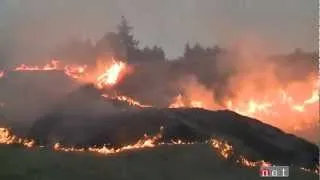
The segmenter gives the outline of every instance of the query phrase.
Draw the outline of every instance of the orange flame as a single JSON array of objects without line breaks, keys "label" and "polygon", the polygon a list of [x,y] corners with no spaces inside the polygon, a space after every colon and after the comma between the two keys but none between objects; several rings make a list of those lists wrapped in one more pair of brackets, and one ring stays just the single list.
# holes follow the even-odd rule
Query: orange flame
[{"label": "orange flame", "polygon": [[[313,141],[316,137],[307,130],[310,128],[316,128],[320,127],[318,118],[319,106],[318,107],[319,96],[318,87],[315,87],[314,76],[301,83],[292,83],[285,87],[277,81],[272,73],[268,71],[265,73],[248,73],[248,76],[235,78],[231,83],[231,89],[235,89],[235,97],[231,98],[226,98],[221,104],[215,101],[213,92],[195,81],[191,81],[183,88],[183,94],[178,95],[169,106],[170,108],[191,107],[203,108],[211,110],[224,109],[228,109],[236,112],[240,114],[256,118],[290,133],[294,133],[300,136],[304,136]],[[101,89],[114,86],[118,83],[123,76],[131,68],[125,63],[111,58],[112,62],[109,66],[97,67],[97,72],[92,72],[88,73],[87,65],[68,65],[62,66],[59,61],[53,60],[49,63],[43,66],[28,66],[23,64],[15,68],[14,71],[43,71],[62,70],[68,76],[81,82],[87,82],[94,83],[96,87]],[[122,101],[126,101],[129,104],[141,107],[150,107],[150,105],[144,105],[126,96],[109,97]],[[260,89],[256,89],[257,79],[260,80],[264,88]],[[0,71],[0,78],[4,76],[4,71]]]},{"label": "orange flame", "polygon": [[149,107],[153,107],[150,105],[146,105],[142,104],[139,102],[129,97],[125,96],[111,96],[106,94],[102,94],[102,97],[109,99],[117,100],[120,101],[125,102],[130,105],[133,106],[141,107],[144,108]]},{"label": "orange flame", "polygon": [[0,128],[0,144],[8,144],[6,145],[13,144],[20,144],[28,148],[29,148],[33,147],[34,143],[34,141],[33,140],[29,140],[21,138],[18,137],[14,135],[6,128]]},{"label": "orange flame", "polygon": [[212,143],[211,145],[212,145],[214,149],[215,148],[222,156],[223,157],[226,159],[231,156],[232,153],[233,155],[233,147],[227,143],[225,143],[221,141],[215,139],[211,139]]},{"label": "orange flame", "polygon": [[181,94],[180,94],[176,97],[175,97],[173,102],[171,102],[173,103],[169,105],[169,108],[175,108],[186,107],[185,103],[184,103],[182,98],[183,98]]},{"label": "orange flame", "polygon": [[[192,86],[187,86],[184,90],[184,95],[179,94],[169,106],[169,108],[190,107],[202,108],[211,110],[228,109],[243,115],[259,119],[266,123],[270,124],[290,133],[293,133],[297,135],[307,137],[309,140],[314,141],[318,138],[314,132],[318,128],[320,127],[318,114],[319,110],[319,97],[318,90],[315,86],[315,82],[312,77],[308,81],[299,83],[293,83],[285,88],[280,88],[270,87],[270,89],[264,89],[265,92],[261,92],[247,88],[250,86],[255,86],[247,82],[247,86],[242,91],[241,89],[237,91],[237,97],[227,99],[222,103],[216,103],[213,97],[211,90],[207,90],[197,84],[193,84]],[[311,128],[313,131],[307,130]]]},{"label": "orange flame", "polygon": [[78,79],[82,78],[85,74],[86,73],[87,65],[81,65],[83,66],[77,65],[66,65],[64,68],[64,73],[68,76],[74,79]]},{"label": "orange flame", "polygon": [[[138,149],[149,148],[153,148],[157,146],[158,145],[157,141],[161,139],[162,135],[163,134],[159,133],[157,135],[150,137],[149,136],[145,134],[143,138],[139,140],[134,144],[128,145],[118,148],[109,148],[105,146],[101,147],[102,148],[96,147],[89,147],[87,151],[90,152],[94,152],[106,155],[112,154],[119,153],[126,151]],[[58,151],[71,152],[83,152],[86,150],[83,148],[64,147],[57,143],[54,146],[54,150]],[[163,128],[162,126],[160,129],[160,133],[163,129]]]},{"label": "orange flame", "polygon": [[175,99],[173,103],[169,105],[169,108],[176,108],[189,107],[200,108],[204,108],[204,103],[198,100],[188,100],[184,99],[184,98],[180,93]]},{"label": "orange flame", "polygon": [[28,71],[57,71],[59,70],[64,71],[65,75],[74,79],[78,79],[82,78],[86,71],[87,65],[68,65],[62,66],[60,62],[56,60],[52,60],[51,62],[43,66],[33,66],[22,64],[15,68],[14,69],[13,71],[21,71],[19,72]]},{"label": "orange flame", "polygon": [[145,135],[143,139],[138,140],[138,142],[134,144],[125,146],[118,148],[108,148],[104,146],[105,147],[99,148],[93,148],[95,147],[89,148],[90,153],[91,152],[95,152],[103,154],[111,154],[118,153],[130,150],[140,149],[147,148],[153,148],[157,146],[157,145],[156,141],[160,139],[163,136],[160,134],[157,135],[152,137]]},{"label": "orange flame", "polygon": [[[214,139],[212,139],[211,142],[212,147],[225,159],[229,159],[233,154],[234,156],[234,148],[229,144],[220,140]],[[255,161],[251,161],[246,158],[242,155],[238,156],[240,157],[235,157],[238,159],[234,162],[241,164],[242,166],[251,167],[269,166],[273,165],[269,162],[267,162],[263,160]]]},{"label": "orange flame", "polygon": [[269,162],[267,162],[263,160],[255,161],[251,161],[246,158],[245,157],[241,155],[237,161],[235,162],[239,163],[244,166],[249,167],[262,167],[260,166],[266,167],[271,166],[273,165]]},{"label": "orange flame", "polygon": [[[89,147],[88,149],[82,148],[67,147],[63,146],[59,143],[55,143],[53,147],[53,151],[66,152],[90,152],[97,153],[105,155],[109,155],[123,152],[148,148],[155,148],[162,145],[184,145],[195,144],[195,142],[184,142],[180,140],[174,141],[172,139],[171,143],[162,143],[158,141],[162,138],[162,133],[164,128],[161,125],[160,131],[157,135],[153,136],[149,136],[145,134],[143,138],[139,139],[136,143],[118,148],[109,148],[105,146],[101,147],[102,148],[96,147]],[[0,144],[5,144],[9,145],[12,144],[21,144],[25,147],[29,148],[34,146],[34,140],[28,140],[21,138],[19,138],[11,133],[9,129],[5,128],[0,128]],[[234,150],[232,146],[226,142],[212,138],[210,141],[206,141],[206,143],[211,142],[211,146],[225,159],[229,159],[234,153]],[[271,166],[272,164],[263,160],[255,161],[251,161],[244,157],[245,156],[240,155],[235,162],[247,167],[267,166]],[[319,174],[319,167],[314,171],[303,167],[299,169],[307,172]]]},{"label": "orange flame", "polygon": [[126,64],[120,61],[118,61],[118,62],[113,59],[112,65],[109,67],[105,68],[104,73],[98,76],[96,84],[98,88],[102,89],[102,88],[115,85],[119,80],[121,73],[126,68]]},{"label": "orange flame", "polygon": [[51,62],[43,66],[30,66],[23,64],[22,64],[14,69],[14,71],[49,71],[58,70],[58,67],[59,61],[53,60]]},{"label": "orange flame", "polygon": [[53,147],[53,150],[57,151],[70,152],[84,152],[85,150],[84,148],[80,148],[68,147],[64,147],[59,143],[55,143]]},{"label": "orange flame", "polygon": [[[12,70],[15,71],[51,71],[60,70],[64,72],[67,76],[77,80],[81,82],[88,82],[95,83],[97,87],[101,89],[107,87],[113,86],[114,85],[118,82],[121,77],[122,73],[129,67],[123,62],[114,60],[114,58],[112,58],[112,64],[109,66],[104,66],[102,71],[101,73],[99,68],[101,67],[96,67],[97,71],[99,71],[100,72],[93,73],[89,76],[88,71],[88,66],[86,65],[62,65],[59,61],[55,60],[50,61],[50,63],[40,66],[36,65],[34,66],[22,64]],[[4,71],[0,71],[0,78],[4,76]],[[97,75],[93,78],[92,75]]]}]

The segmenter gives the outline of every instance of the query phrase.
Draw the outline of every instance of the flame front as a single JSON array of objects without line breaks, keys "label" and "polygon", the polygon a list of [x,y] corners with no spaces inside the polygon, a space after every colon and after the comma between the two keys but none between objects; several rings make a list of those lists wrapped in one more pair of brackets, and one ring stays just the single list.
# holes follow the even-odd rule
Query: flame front
[{"label": "flame front", "polygon": [[155,136],[151,137],[150,137],[145,134],[143,139],[138,140],[138,142],[134,144],[125,146],[118,148],[108,148],[104,146],[105,147],[100,148],[96,148],[92,147],[88,149],[90,153],[91,152],[97,152],[103,154],[111,154],[118,153],[130,150],[148,148],[153,148],[157,146],[157,142],[162,136],[160,133]]},{"label": "flame front", "polygon": [[264,122],[277,127],[287,132],[296,134],[296,135],[305,137],[312,141],[317,141],[318,139],[316,131],[320,128],[318,115],[319,111],[319,93],[316,81],[312,78],[310,78],[304,82],[290,84],[285,88],[283,88],[272,86],[268,89],[263,90],[266,92],[261,92],[253,90],[247,87],[254,86],[248,82],[243,85],[244,89],[238,88],[237,87],[236,96],[232,98],[225,98],[224,102],[216,102],[212,90],[206,90],[199,85],[195,84],[185,87],[183,95],[179,94],[172,102],[169,106],[170,108],[191,107],[202,108],[212,110],[228,109],[236,112],[240,114],[258,119]]},{"label": "flame front", "polygon": [[[232,97],[226,97],[222,100],[216,101],[214,92],[197,82],[191,81],[184,87],[183,92],[173,99],[169,107],[172,108],[191,107],[202,108],[212,110],[228,109],[236,112],[240,114],[258,119],[266,123],[279,128],[289,133],[304,137],[314,142],[318,140],[317,133],[313,133],[320,130],[318,112],[319,114],[319,88],[315,79],[315,75],[311,75],[306,80],[299,82],[294,82],[284,85],[277,80],[272,72],[267,69],[265,73],[249,73],[243,77],[236,77],[230,81],[230,89],[234,91]],[[68,76],[82,83],[94,83],[97,88],[101,89],[114,87],[130,69],[129,65],[112,57],[108,58],[98,59],[97,62],[101,61],[105,64],[97,64],[93,71],[89,71],[88,65],[63,65],[59,61],[54,60],[42,66],[33,66],[22,64],[12,70],[14,71],[53,71],[57,70],[62,71]],[[130,97],[122,95],[120,96],[102,95],[110,98],[125,102],[131,105],[142,107],[151,107],[151,105],[145,105],[137,101]],[[4,76],[7,71],[0,71],[0,78]],[[256,88],[259,83],[263,88]],[[260,80],[258,83],[256,79]]]},{"label": "flame front", "polygon": [[13,144],[19,144],[29,148],[33,147],[34,143],[34,141],[33,140],[23,139],[25,138],[20,138],[12,134],[9,130],[10,129],[4,128],[0,128],[0,144],[8,144],[6,145]]},{"label": "flame front", "polygon": [[[86,72],[87,66],[88,65],[63,65],[57,60],[53,60],[49,63],[42,66],[34,65],[36,66],[22,64],[12,70],[15,71],[22,72],[29,71],[63,71],[67,76],[72,78],[75,79],[79,79],[83,77]],[[1,76],[1,72],[0,74]]]},{"label": "flame front", "polygon": [[186,100],[180,93],[178,96],[174,98],[174,102],[168,106],[170,107],[168,108],[176,108],[189,107],[200,108],[204,108],[205,106],[203,102],[198,100]]},{"label": "flame front", "polygon": [[[215,139],[211,139],[211,144],[214,149],[225,159],[230,159],[230,158],[235,156],[234,154],[234,150],[233,146],[223,141]],[[263,160],[255,161],[251,161],[246,158],[242,155],[238,156],[240,157],[234,157],[236,158],[235,162],[247,167],[252,167],[267,166],[271,166],[271,163]]]},{"label": "flame front", "polygon": [[86,72],[87,66],[88,65],[66,65],[64,68],[64,73],[68,76],[74,79],[79,79],[83,78]]},{"label": "flame front", "polygon": [[[96,147],[90,147],[86,149],[84,148],[65,147],[59,143],[55,143],[53,147],[53,151],[66,152],[90,152],[97,153],[105,155],[109,155],[123,152],[141,149],[150,148],[154,148],[165,145],[185,145],[196,144],[196,142],[186,142],[179,140],[173,141],[172,139],[171,143],[166,143],[160,142],[162,135],[163,129],[162,125],[160,128],[160,132],[154,136],[149,136],[145,134],[143,138],[139,139],[136,143],[118,148],[109,148],[105,146],[101,147],[102,148]],[[224,141],[223,141],[214,138],[209,141],[204,142],[207,143],[209,142],[215,151],[223,157],[223,159],[230,159],[236,163],[243,165],[241,166],[252,167],[267,166],[271,166],[272,164],[263,160],[255,161],[251,161],[244,157],[246,156],[240,155],[239,157],[235,157],[234,153],[234,149],[233,146]],[[24,138],[20,138],[12,134],[9,129],[5,128],[0,128],[0,144],[8,144],[6,145],[15,144],[20,144],[27,148],[34,147],[34,141],[25,139]],[[303,167],[299,169],[307,172],[319,174],[319,167],[315,170],[311,170]],[[234,157],[237,159],[231,159],[231,157]]]},{"label": "flame front", "polygon": [[[152,148],[156,147],[159,143],[156,142],[162,138],[162,134],[161,132],[163,128],[162,126],[160,129],[160,133],[154,136],[151,136],[151,137],[145,134],[143,138],[139,140],[135,143],[130,145],[128,145],[118,148],[109,148],[105,146],[101,147],[90,147],[87,149],[87,153],[88,152],[94,152],[107,155],[109,154],[113,154],[131,150],[138,149],[148,148]],[[82,152],[86,151],[84,148],[62,147],[60,143],[56,143],[54,146],[54,150],[58,151],[71,152]]]},{"label": "flame front", "polygon": [[146,105],[142,104],[139,102],[127,96],[119,95],[121,96],[115,95],[116,96],[111,96],[107,94],[102,94],[101,96],[108,99],[118,100],[119,101],[124,102],[132,106],[135,106],[143,108],[148,107],[153,107],[150,105]]},{"label": "flame front", "polygon": [[47,71],[58,70],[58,67],[59,61],[53,60],[51,62],[43,66],[31,66],[23,64],[22,64],[14,69],[14,71]]},{"label": "flame front", "polygon": [[227,143],[225,143],[221,141],[215,139],[211,139],[213,148],[215,148],[222,156],[223,157],[226,159],[228,159],[233,153],[233,147]]},{"label": "flame front", "polygon": [[[63,65],[60,61],[56,60],[51,60],[49,63],[42,66],[36,65],[30,65],[22,64],[14,68],[13,67],[13,71],[21,72],[30,71],[63,71],[65,75],[80,82],[90,83],[94,83],[100,89],[113,86],[118,82],[121,77],[122,73],[128,68],[127,64],[121,61],[117,61],[112,57],[111,65],[107,66],[104,63],[103,67],[100,67],[99,64],[94,68],[97,69],[93,72],[89,72],[88,65],[78,65],[74,64],[70,65]],[[4,71],[0,71],[0,78],[4,77]],[[111,61],[107,59],[103,59],[103,63],[109,62]]]},{"label": "flame front", "polygon": [[102,88],[115,85],[118,81],[120,77],[121,74],[126,67],[126,64],[120,61],[115,61],[113,58],[113,61],[110,67],[105,68],[104,73],[98,76],[96,84],[98,88],[102,89]]}]

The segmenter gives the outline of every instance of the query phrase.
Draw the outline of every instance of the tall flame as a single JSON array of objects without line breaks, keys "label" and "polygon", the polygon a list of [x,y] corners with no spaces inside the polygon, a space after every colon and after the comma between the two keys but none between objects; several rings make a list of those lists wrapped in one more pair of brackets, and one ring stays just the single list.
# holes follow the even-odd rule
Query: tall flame
[{"label": "tall flame", "polygon": [[115,85],[118,81],[120,77],[122,71],[126,68],[126,64],[120,61],[118,61],[118,62],[113,59],[113,61],[110,67],[105,68],[105,70],[103,74],[102,74],[97,77],[97,84],[96,82],[97,87],[102,89],[102,88]]},{"label": "tall flame", "polygon": [[[318,113],[319,113],[319,91],[316,86],[316,83],[311,77],[308,81],[300,83],[295,83],[291,84],[285,88],[275,87],[271,87],[262,92],[251,90],[247,87],[251,85],[248,83],[244,90],[239,89],[236,96],[232,98],[226,98],[222,103],[215,101],[212,90],[206,90],[199,85],[195,84],[185,87],[183,95],[179,94],[172,102],[168,108],[191,107],[202,108],[211,110],[228,109],[243,115],[256,118],[290,133],[294,133],[297,135],[307,137],[310,141],[315,141],[320,137],[315,137],[316,135],[315,130],[320,128]],[[309,131],[310,127],[313,131]]]},{"label": "tall flame", "polygon": [[21,72],[25,71],[63,71],[65,74],[66,75],[74,79],[80,79],[85,73],[87,66],[88,65],[63,65],[57,60],[51,60],[50,63],[46,64],[42,66],[34,65],[36,66],[22,64],[12,70],[15,71]]}]

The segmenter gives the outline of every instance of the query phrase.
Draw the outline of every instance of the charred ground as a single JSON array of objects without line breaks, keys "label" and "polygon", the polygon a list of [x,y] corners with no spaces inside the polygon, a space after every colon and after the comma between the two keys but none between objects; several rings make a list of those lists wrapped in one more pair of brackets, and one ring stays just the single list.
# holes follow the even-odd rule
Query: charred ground
[{"label": "charred ground", "polygon": [[51,112],[36,120],[28,134],[28,137],[34,139],[40,145],[51,145],[57,142],[78,147],[87,147],[95,145],[102,146],[106,144],[111,147],[117,147],[136,142],[140,138],[146,133],[152,135],[158,133],[161,126],[165,127],[161,141],[168,142],[179,139],[189,142],[203,142],[213,137],[218,137],[229,140],[231,144],[235,144],[235,149],[250,158],[256,160],[263,159],[278,164],[291,164],[311,168],[315,168],[319,161],[318,156],[319,152],[319,148],[315,145],[293,135],[285,133],[279,129],[263,123],[258,120],[246,117],[227,110],[215,111],[193,108],[180,108],[176,109],[160,108],[141,108],[131,106],[122,102],[106,99],[100,96],[102,92],[89,85],[87,85],[69,95]]}]

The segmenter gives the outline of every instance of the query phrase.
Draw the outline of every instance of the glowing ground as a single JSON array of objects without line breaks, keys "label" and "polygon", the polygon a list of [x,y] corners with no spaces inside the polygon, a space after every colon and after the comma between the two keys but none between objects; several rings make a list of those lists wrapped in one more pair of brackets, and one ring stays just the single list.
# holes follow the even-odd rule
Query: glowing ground
[{"label": "glowing ground", "polygon": [[[259,179],[258,168],[253,168],[243,167],[226,160],[215,154],[209,146],[204,145],[181,145],[142,150],[122,153],[111,156],[107,156],[89,153],[73,153],[53,152],[45,149],[39,150],[23,149],[5,145],[0,145],[0,154],[1,164],[0,179],[11,180],[9,179],[30,180],[34,180],[38,179],[45,180],[71,180],[69,179],[86,180],[91,179],[96,180],[117,179],[152,180],[169,179],[200,180],[235,180],[254,180]],[[318,179],[317,174],[308,173],[291,166],[290,179],[297,180],[314,180]]]}]

